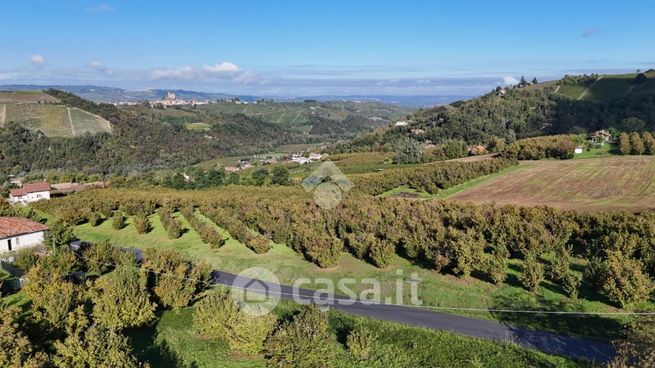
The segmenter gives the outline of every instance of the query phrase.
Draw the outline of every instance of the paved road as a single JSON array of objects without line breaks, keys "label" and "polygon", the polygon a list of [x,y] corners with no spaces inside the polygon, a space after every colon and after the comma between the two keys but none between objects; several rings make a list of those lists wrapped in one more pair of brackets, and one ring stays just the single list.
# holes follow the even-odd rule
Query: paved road
[{"label": "paved road", "polygon": [[[354,302],[344,297],[324,295],[315,295],[317,291],[305,289],[298,289],[296,298],[305,301],[311,301],[319,304],[327,302],[334,308],[358,315],[434,329],[445,330],[464,335],[504,342],[513,342],[525,347],[539,350],[546,353],[575,358],[581,358],[599,362],[607,362],[614,354],[614,349],[607,343],[551,333],[514,327],[494,321],[478,319],[433,311],[414,307],[377,304],[359,301]],[[294,292],[291,286],[266,283],[259,280],[249,279],[230,273],[215,270],[212,283],[229,286],[241,285],[250,291],[262,293],[272,290],[280,290],[270,292],[271,297],[279,293],[281,299],[293,299]]]}]

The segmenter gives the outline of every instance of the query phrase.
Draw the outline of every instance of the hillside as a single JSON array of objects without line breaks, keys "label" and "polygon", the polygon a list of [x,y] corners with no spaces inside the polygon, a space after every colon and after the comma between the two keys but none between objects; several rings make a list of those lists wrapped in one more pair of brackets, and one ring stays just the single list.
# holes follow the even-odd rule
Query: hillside
[{"label": "hillside", "polygon": [[[448,105],[419,111],[412,115],[407,127],[388,126],[371,133],[365,133],[336,148],[341,152],[375,150],[386,145],[397,145],[403,138],[410,137],[423,142],[441,143],[451,139],[462,140],[470,144],[486,144],[493,138],[498,137],[510,142],[518,138],[545,135],[585,132],[609,128],[628,131],[655,130],[655,71],[651,70],[643,74],[566,76],[560,80],[526,86],[495,90],[472,100],[455,102]],[[413,135],[410,130],[418,128],[425,131]]]},{"label": "hillside", "polygon": [[52,96],[42,92],[24,91],[16,92],[0,92],[0,126],[13,122],[18,124],[32,131],[39,131],[49,137],[72,137],[87,134],[107,133],[111,132],[111,126],[106,119],[78,108],[68,106]]}]

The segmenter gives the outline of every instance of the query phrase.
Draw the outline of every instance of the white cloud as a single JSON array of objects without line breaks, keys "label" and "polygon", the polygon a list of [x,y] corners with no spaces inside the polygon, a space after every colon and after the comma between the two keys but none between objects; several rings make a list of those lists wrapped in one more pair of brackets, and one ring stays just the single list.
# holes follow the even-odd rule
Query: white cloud
[{"label": "white cloud", "polygon": [[224,62],[213,65],[204,65],[203,69],[207,72],[210,73],[232,73],[237,72],[241,69],[235,64],[230,62]]},{"label": "white cloud", "polygon": [[103,64],[97,60],[93,60],[89,65],[90,68],[98,72],[99,72],[103,73],[107,75],[111,75],[112,74],[112,70],[111,70]]},{"label": "white cloud", "polygon": [[9,72],[1,72],[0,70],[0,80],[6,80],[15,79],[18,75],[17,73]]},{"label": "white cloud", "polygon": [[503,78],[503,83],[505,86],[509,86],[518,84],[520,82],[514,77],[510,76],[506,76],[504,77]]},{"label": "white cloud", "polygon": [[176,68],[160,69],[156,69],[151,72],[151,77],[154,79],[192,79],[196,74],[194,67],[188,66],[184,66]]},{"label": "white cloud", "polygon": [[113,7],[107,4],[102,3],[104,4],[100,4],[86,8],[86,12],[91,13],[111,13],[117,10]]},{"label": "white cloud", "polygon": [[35,54],[30,57],[30,61],[34,66],[39,67],[43,67],[46,62],[46,60],[44,56],[40,54]]}]

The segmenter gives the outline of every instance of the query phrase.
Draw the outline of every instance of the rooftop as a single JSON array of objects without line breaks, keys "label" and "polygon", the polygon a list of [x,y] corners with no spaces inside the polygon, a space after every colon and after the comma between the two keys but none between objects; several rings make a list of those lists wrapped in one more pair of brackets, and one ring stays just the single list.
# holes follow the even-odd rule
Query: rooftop
[{"label": "rooftop", "polygon": [[10,190],[10,194],[15,197],[18,196],[23,196],[29,193],[42,192],[46,191],[50,191],[50,185],[46,182],[39,182],[35,183],[24,184],[22,188],[14,189]]},{"label": "rooftop", "polygon": [[47,226],[35,221],[30,220],[25,218],[11,217],[0,217],[0,238],[6,238],[14,236],[32,233],[40,231],[44,231],[48,229]]}]

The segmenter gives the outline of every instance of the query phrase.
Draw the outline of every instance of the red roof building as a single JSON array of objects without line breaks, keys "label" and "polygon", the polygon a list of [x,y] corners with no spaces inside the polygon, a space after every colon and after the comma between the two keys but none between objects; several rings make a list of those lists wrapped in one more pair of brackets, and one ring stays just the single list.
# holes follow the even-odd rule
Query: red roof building
[{"label": "red roof building", "polygon": [[42,243],[44,238],[44,233],[49,228],[41,223],[24,218],[12,217],[0,217],[0,252],[11,251],[22,248],[34,246]]},{"label": "red roof building", "polygon": [[46,182],[38,182],[36,183],[31,183],[23,185],[23,187],[16,189],[10,189],[9,203],[27,203],[37,201],[43,199],[50,199],[50,185]]}]

